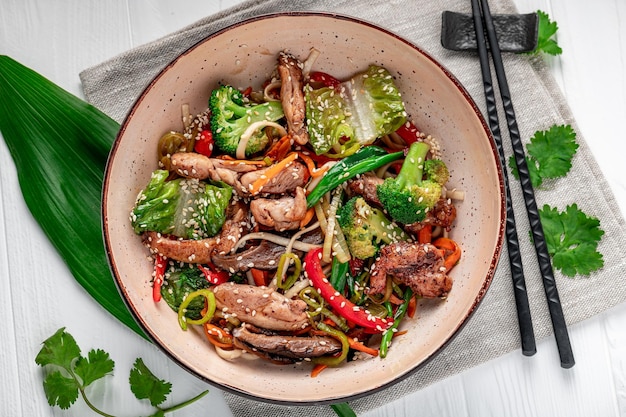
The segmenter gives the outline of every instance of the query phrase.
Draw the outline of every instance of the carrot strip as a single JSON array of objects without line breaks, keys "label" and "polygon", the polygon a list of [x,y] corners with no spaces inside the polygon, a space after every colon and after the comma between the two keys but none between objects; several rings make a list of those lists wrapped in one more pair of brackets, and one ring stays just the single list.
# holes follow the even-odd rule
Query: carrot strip
[{"label": "carrot strip", "polygon": [[311,176],[312,177],[317,177],[321,176],[327,171],[329,167],[328,166],[324,166],[320,168],[316,168],[315,164],[312,158],[305,154],[301,152],[298,152],[299,157],[304,161]]},{"label": "carrot strip", "polygon": [[367,346],[357,340],[354,339],[350,337],[348,337],[349,344],[350,348],[366,353],[372,356],[379,356],[379,352],[378,349],[375,349]]},{"label": "carrot strip", "polygon": [[459,260],[461,256],[461,249],[459,245],[453,240],[445,237],[441,237],[436,240],[433,243],[434,246],[447,252],[452,252],[445,257],[444,264],[445,267],[449,272]]},{"label": "carrot strip", "polygon": [[409,303],[407,307],[407,313],[406,313],[409,318],[413,318],[415,315],[417,307],[417,299],[414,295],[409,301]]},{"label": "carrot strip", "polygon": [[399,305],[403,303],[403,300],[398,297],[394,294],[392,293],[389,297],[388,301],[392,303],[392,304]]},{"label": "carrot strip", "polygon": [[311,372],[311,377],[314,378],[318,376],[322,371],[328,367],[328,365],[322,364],[316,364],[313,368]]},{"label": "carrot strip", "polygon": [[286,157],[278,162],[269,167],[265,172],[265,174],[253,182],[250,187],[250,191],[252,195],[258,194],[262,190],[263,186],[269,182],[273,178],[281,171],[294,161],[298,156],[296,152],[290,154]]},{"label": "carrot strip", "polygon": [[226,343],[222,342],[219,340],[214,336],[207,334],[204,335],[206,336],[208,341],[215,346],[228,350],[233,348],[233,344],[231,343]]},{"label": "carrot strip", "polygon": [[241,164],[252,165],[265,166],[268,164],[263,160],[252,160],[240,159],[236,159],[228,155],[223,155],[219,157],[216,159],[220,159],[224,164],[231,165],[236,165]]},{"label": "carrot strip", "polygon": [[292,139],[290,135],[285,135],[270,147],[266,154],[266,158],[270,158],[273,162],[282,160],[287,154],[291,148],[292,144],[291,139]]},{"label": "carrot strip", "polygon": [[306,227],[310,222],[314,216],[315,215],[315,211],[314,207],[310,207],[307,211],[304,217],[300,222],[300,229],[302,229]]},{"label": "carrot strip", "polygon": [[256,286],[266,286],[267,284],[267,275],[265,271],[254,268],[251,268],[250,271],[252,275],[254,281]]},{"label": "carrot strip", "polygon": [[432,239],[432,225],[428,224],[426,225],[425,225],[419,230],[418,235],[418,243],[423,244],[430,243]]},{"label": "carrot strip", "polygon": [[203,325],[207,333],[218,337],[221,339],[227,339],[231,336],[220,327],[207,322]]}]

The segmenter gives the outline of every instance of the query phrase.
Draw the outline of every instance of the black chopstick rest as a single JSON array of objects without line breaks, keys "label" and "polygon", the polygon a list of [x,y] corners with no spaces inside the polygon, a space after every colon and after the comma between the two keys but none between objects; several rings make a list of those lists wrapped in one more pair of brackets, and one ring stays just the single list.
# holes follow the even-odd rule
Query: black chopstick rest
[{"label": "black chopstick rest", "polygon": [[[535,12],[526,14],[501,14],[492,16],[500,50],[504,52],[529,52],[536,48],[538,40],[538,16]],[[455,51],[478,50],[473,18],[473,15],[449,11],[443,11],[442,16],[441,44],[444,48]]]}]

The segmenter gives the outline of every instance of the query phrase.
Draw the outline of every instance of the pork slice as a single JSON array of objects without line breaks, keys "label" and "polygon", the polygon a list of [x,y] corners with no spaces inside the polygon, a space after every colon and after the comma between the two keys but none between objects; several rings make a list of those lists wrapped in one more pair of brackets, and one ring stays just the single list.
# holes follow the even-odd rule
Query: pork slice
[{"label": "pork slice", "polygon": [[278,72],[281,79],[281,102],[287,123],[289,133],[296,143],[303,145],[309,141],[309,137],[305,122],[306,109],[303,89],[304,85],[304,78],[302,70],[302,64],[297,58],[290,54],[285,52],[280,52],[278,58]]},{"label": "pork slice", "polygon": [[388,244],[381,249],[377,258],[371,269],[370,284],[370,294],[384,293],[387,275],[391,276],[412,289],[415,295],[427,298],[446,297],[452,288],[452,278],[447,275],[444,261],[443,252],[431,244],[422,244],[403,242]]},{"label": "pork slice", "polygon": [[291,336],[275,334],[267,334],[249,325],[244,325],[233,330],[233,336],[239,341],[244,343],[248,348],[268,354],[295,359],[313,358],[336,353],[342,350],[342,344],[335,338],[328,336]]},{"label": "pork slice", "polygon": [[277,231],[293,230],[299,228],[300,222],[306,214],[307,208],[306,196],[303,188],[297,186],[295,197],[287,196],[276,199],[264,198],[258,198],[251,201],[250,206],[250,210],[257,222],[262,225],[273,228]]},{"label": "pork slice", "polygon": [[[263,187],[261,191],[262,194],[280,194],[291,193],[298,187],[303,187],[309,179],[309,172],[305,165],[299,162],[295,161],[282,170],[275,176],[268,181]],[[252,184],[258,179],[265,175],[269,167],[246,173],[241,176],[240,181],[241,185],[244,189],[249,190]]]},{"label": "pork slice", "polygon": [[282,331],[293,331],[300,330],[308,326],[307,304],[303,300],[295,299],[290,299],[268,287],[259,287],[251,285],[228,282],[214,287],[213,291],[216,299],[217,308],[226,314],[232,314],[242,321],[266,329]]}]

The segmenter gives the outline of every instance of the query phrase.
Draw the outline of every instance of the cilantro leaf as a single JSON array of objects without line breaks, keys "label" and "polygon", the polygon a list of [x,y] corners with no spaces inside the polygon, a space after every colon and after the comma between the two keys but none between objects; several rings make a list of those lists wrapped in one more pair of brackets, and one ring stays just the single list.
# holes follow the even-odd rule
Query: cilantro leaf
[{"label": "cilantro leaf", "polygon": [[571,204],[562,212],[545,204],[539,213],[549,253],[552,257],[554,268],[559,269],[565,275],[573,278],[576,274],[588,275],[592,272],[601,268],[604,264],[602,254],[597,251],[598,244],[605,232],[600,229],[600,222],[597,218],[589,217],[583,212],[579,210],[576,204]]},{"label": "cilantro leaf", "polygon": [[65,332],[65,328],[60,328],[56,333],[43,342],[43,346],[34,361],[41,366],[50,365],[56,365],[64,369],[70,371],[73,361],[80,357],[80,349],[73,337],[69,333]]},{"label": "cilantro leaf", "polygon": [[[68,409],[74,404],[80,394],[87,405],[97,414],[111,416],[96,408],[90,401],[86,394],[86,388],[95,381],[111,374],[114,368],[114,362],[110,357],[108,353],[100,349],[93,349],[87,353],[87,357],[82,357],[75,339],[61,327],[56,333],[43,342],[43,346],[35,360],[37,364],[45,368],[47,372],[43,382],[43,386],[49,406],[57,406],[63,409]],[[171,390],[171,383],[156,378],[139,357],[135,362],[129,378],[131,390],[138,399],[149,399],[152,405],[156,408],[155,413],[150,417],[163,417],[167,413],[180,409],[204,397],[208,392],[207,390],[181,403],[164,409],[157,406],[165,401]]]},{"label": "cilantro leaf", "polygon": [[131,368],[129,380],[131,390],[137,399],[148,399],[153,406],[157,406],[165,401],[167,396],[171,391],[172,384],[163,380],[158,379],[147,367],[141,358],[137,358],[132,369]]},{"label": "cilantro leaf", "polygon": [[109,354],[102,350],[99,349],[95,350],[91,350],[88,354],[88,358],[80,357],[76,363],[74,373],[82,379],[83,387],[89,386],[92,382],[112,373],[114,368],[114,361],[110,359]]},{"label": "cilantro leaf", "polygon": [[555,40],[551,39],[556,33],[558,29],[557,23],[550,20],[550,18],[548,14],[540,10],[537,11],[538,19],[538,38],[537,47],[531,52],[536,54],[543,52],[550,55],[558,55],[562,53],[562,49]]},{"label": "cilantro leaf", "polygon": [[[563,177],[568,173],[572,166],[572,160],[577,151],[579,146],[576,142],[576,133],[570,125],[554,125],[547,130],[535,132],[529,143],[526,147],[527,151],[526,160],[532,185],[536,188],[540,187],[545,179],[553,179]],[[519,180],[519,175],[514,156],[510,156],[509,165],[512,170],[512,174]]]},{"label": "cilantro leaf", "polygon": [[58,405],[62,409],[67,409],[77,400],[79,393],[79,384],[75,379],[62,375],[60,371],[56,370],[48,374],[45,378],[43,383],[44,389],[49,405],[52,406]]}]

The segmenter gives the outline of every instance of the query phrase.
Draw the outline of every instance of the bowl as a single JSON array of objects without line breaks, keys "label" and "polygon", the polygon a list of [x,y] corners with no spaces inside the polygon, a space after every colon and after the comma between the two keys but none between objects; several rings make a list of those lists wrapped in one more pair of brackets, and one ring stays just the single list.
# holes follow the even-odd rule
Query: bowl
[{"label": "bowl", "polygon": [[[122,296],[137,321],[157,346],[177,364],[199,378],[224,390],[267,402],[286,404],[325,404],[357,398],[387,387],[416,372],[446,346],[469,319],[483,298],[493,278],[503,241],[505,204],[503,182],[497,151],[481,113],[466,90],[448,70],[422,49],[384,28],[350,17],[331,14],[302,12],[265,15],[238,23],[209,36],[181,54],[157,75],[137,99],[121,127],[106,168],[103,193],[103,231],[109,263]],[[181,331],[174,312],[163,302],[154,303],[151,294],[151,275],[154,270],[146,249],[130,225],[129,215],[139,191],[148,183],[151,172],[157,168],[156,143],[165,131],[181,128],[181,105],[188,104],[194,115],[206,108],[209,91],[223,81],[239,88],[259,87],[274,69],[279,51],[287,50],[304,59],[313,47],[321,51],[314,68],[344,79],[374,63],[384,66],[394,75],[411,118],[422,131],[439,138],[451,175],[449,184],[465,192],[465,199],[456,205],[458,216],[451,234],[462,247],[462,260],[453,270],[454,286],[446,301],[419,304],[417,318],[404,322],[405,337],[396,338],[387,358],[352,361],[336,368],[329,368],[316,378],[310,377],[310,367],[299,365],[277,365],[264,361],[228,361],[221,359],[199,332]]]}]

